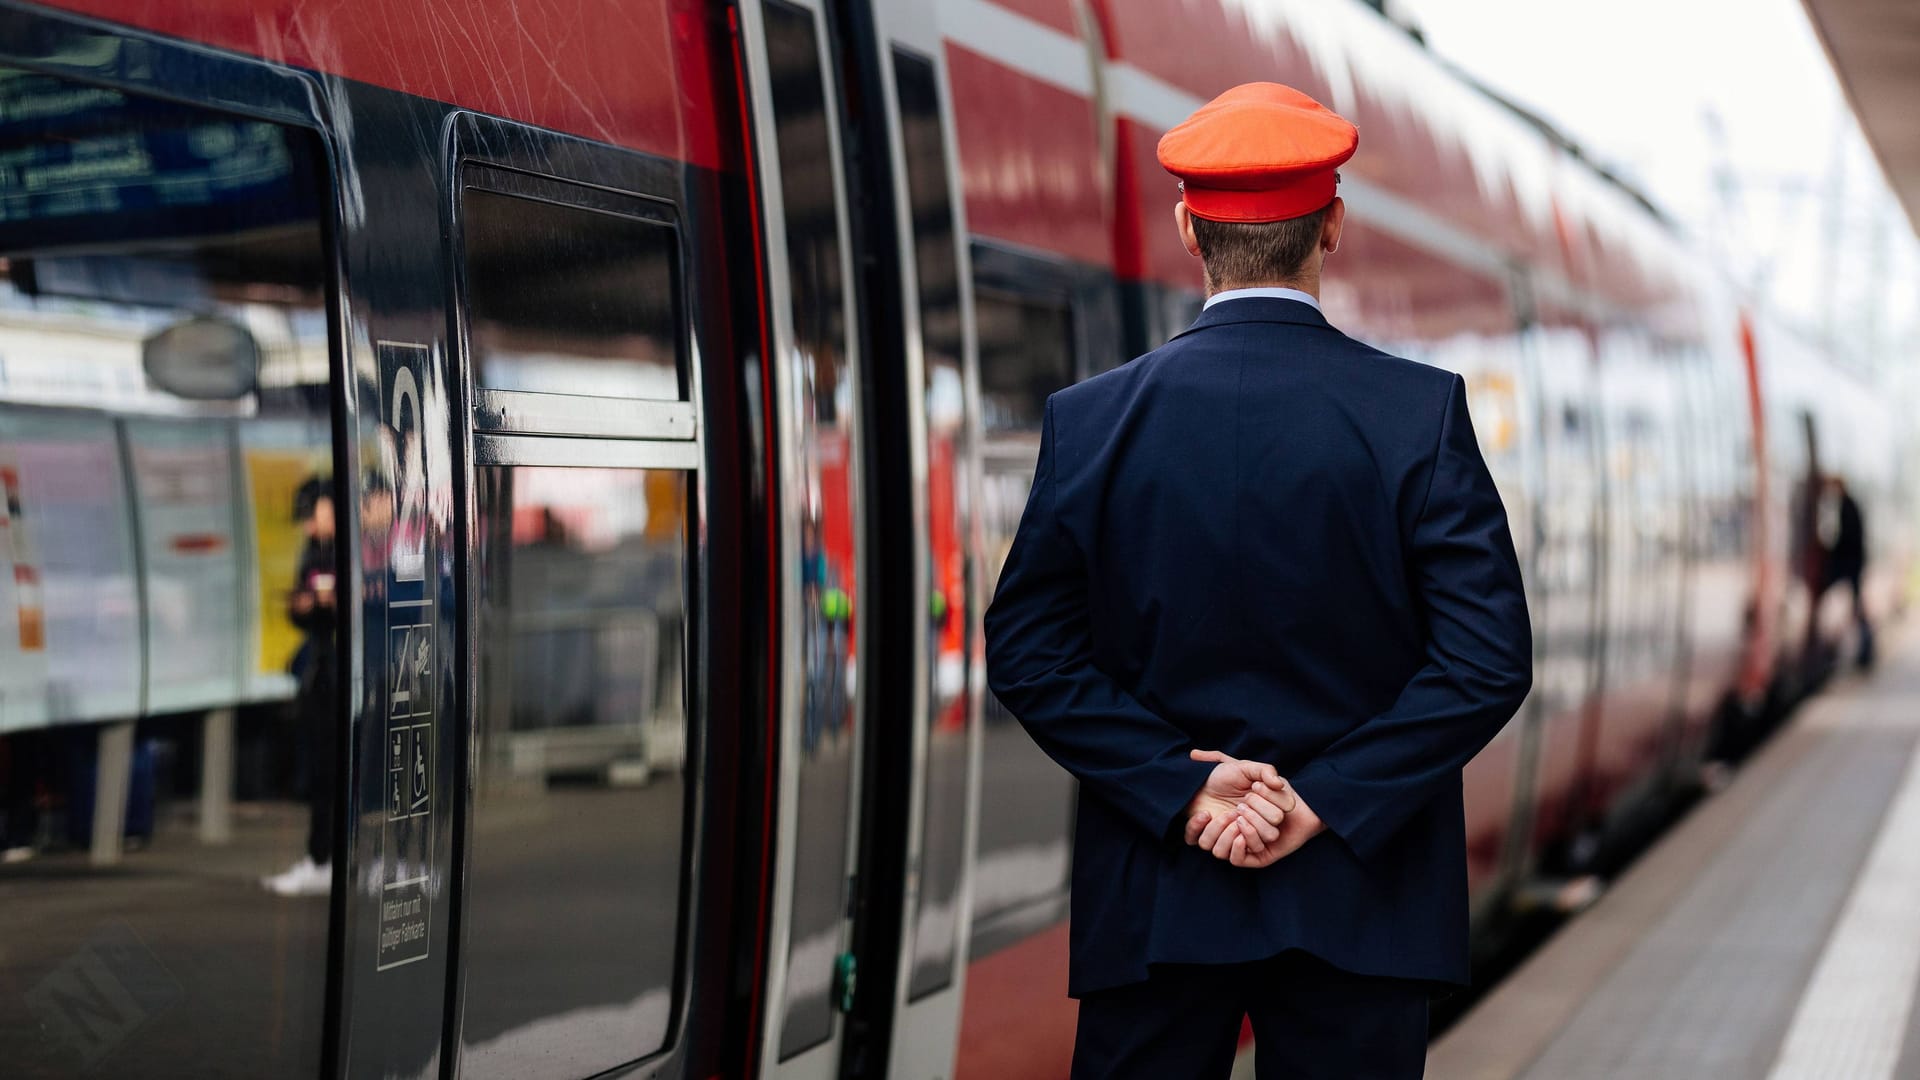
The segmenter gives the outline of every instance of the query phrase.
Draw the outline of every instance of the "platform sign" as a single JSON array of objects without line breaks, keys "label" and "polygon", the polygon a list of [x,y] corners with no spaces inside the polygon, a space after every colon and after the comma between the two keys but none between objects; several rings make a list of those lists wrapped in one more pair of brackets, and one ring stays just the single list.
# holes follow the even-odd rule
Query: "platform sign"
[{"label": "platform sign", "polygon": [[35,624],[22,623],[21,632],[37,634],[36,657],[44,657],[44,685],[27,688],[44,700],[44,719],[53,723],[133,718],[142,712],[140,632],[134,530],[115,421],[93,414],[10,409],[0,413],[0,442],[6,442],[14,473],[8,492],[10,525],[16,545],[31,551],[41,607]]},{"label": "platform sign", "polygon": [[247,645],[241,593],[240,537],[235,499],[233,431],[227,423],[156,420],[124,421],[138,527],[136,535],[145,582],[146,712],[165,713],[231,706],[240,698],[240,670]]},{"label": "platform sign", "polygon": [[430,350],[422,345],[380,341],[377,345],[382,377],[382,472],[392,488],[367,496],[392,510],[381,563],[385,581],[387,632],[385,636],[383,817],[380,902],[376,970],[383,971],[428,958],[429,953],[432,894],[429,884],[434,828],[437,623],[431,570],[435,564],[430,542],[428,478],[424,462],[420,389],[427,376]]},{"label": "platform sign", "polygon": [[251,618],[249,640],[244,643],[245,695],[249,700],[290,699],[296,690],[291,666],[307,635],[293,623],[287,608],[288,594],[296,578],[307,538],[301,523],[294,516],[297,491],[310,478],[327,476],[332,472],[331,433],[325,422],[280,418],[252,418],[239,427],[240,465],[242,476],[242,528],[251,530],[251,554],[243,576]]}]

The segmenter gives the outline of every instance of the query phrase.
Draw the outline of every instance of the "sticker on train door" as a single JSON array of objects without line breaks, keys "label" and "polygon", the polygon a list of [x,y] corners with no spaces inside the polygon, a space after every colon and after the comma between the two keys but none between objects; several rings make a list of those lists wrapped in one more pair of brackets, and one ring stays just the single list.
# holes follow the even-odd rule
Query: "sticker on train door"
[{"label": "sticker on train door", "polygon": [[428,888],[432,850],[435,740],[436,624],[427,508],[429,504],[420,394],[432,353],[425,345],[378,341],[381,376],[381,491],[372,497],[386,504],[364,517],[388,516],[383,552],[374,538],[384,577],[386,619],[384,803],[381,855],[375,872],[381,875],[376,970],[384,971],[429,957],[432,892]]}]

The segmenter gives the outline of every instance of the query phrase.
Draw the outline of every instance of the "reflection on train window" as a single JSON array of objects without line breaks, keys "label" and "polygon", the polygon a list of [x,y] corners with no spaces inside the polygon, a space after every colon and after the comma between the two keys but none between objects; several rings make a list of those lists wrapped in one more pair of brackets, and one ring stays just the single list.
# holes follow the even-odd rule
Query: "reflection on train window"
[{"label": "reflection on train window", "polygon": [[846,912],[857,717],[858,537],[855,473],[857,454],[855,376],[847,352],[839,204],[835,191],[829,111],[813,14],[774,0],[764,10],[784,213],[794,340],[784,381],[789,397],[782,405],[793,425],[788,479],[799,502],[799,566],[791,569],[800,586],[798,632],[804,669],[793,892],[779,1056],[785,1059],[831,1037],[833,958],[839,950]]},{"label": "reflection on train window", "polygon": [[0,901],[7,923],[0,969],[0,1039],[8,1077],[317,1075],[320,1065],[340,718],[333,509],[328,274],[320,212],[327,201],[317,144],[307,133],[37,74],[0,68],[0,661]]},{"label": "reflection on train window", "polygon": [[[1064,917],[1073,817],[1073,787],[1069,776],[1042,753],[996,698],[985,701],[982,742],[980,820],[978,824],[974,886],[972,957],[982,956]],[[1071,381],[1075,354],[1071,310],[1064,301],[1051,303],[988,288],[975,289],[984,428],[982,521],[987,555],[986,581],[996,582],[1033,481],[1046,397]]]},{"label": "reflection on train window", "polygon": [[[462,1074],[519,1080],[590,1075],[659,1050],[667,1038],[680,933],[687,726],[685,685],[688,474],[674,470],[488,467],[476,472],[479,687],[473,715],[478,737],[464,940],[466,991]],[[534,1026],[546,1034],[537,1040],[523,1037]]]},{"label": "reflection on train window", "polygon": [[1071,311],[1064,302],[1051,302],[988,288],[977,289],[975,306],[979,349],[983,425],[989,433],[1027,432],[1038,438],[1047,395],[1073,381],[1074,359]]},{"label": "reflection on train window", "polygon": [[674,232],[668,225],[648,219],[469,187],[461,195],[467,295],[473,313],[469,329],[475,384],[492,389],[613,397],[677,400],[685,397],[679,354]]},{"label": "reflection on train window", "polygon": [[1542,733],[1536,775],[1536,836],[1561,836],[1585,782],[1581,731],[1601,682],[1601,625],[1605,518],[1601,512],[1606,480],[1600,455],[1599,428],[1588,408],[1599,395],[1591,338],[1584,328],[1549,311],[1526,334],[1526,347],[1533,354],[1542,422],[1539,440],[1541,475],[1549,477],[1536,510],[1538,545],[1530,587],[1540,599],[1534,625],[1537,658],[1533,695]]},{"label": "reflection on train window", "polygon": [[973,615],[970,602],[969,519],[967,463],[973,458],[962,355],[963,346],[956,244],[935,69],[925,58],[896,50],[894,58],[912,219],[924,372],[923,398],[926,412],[928,617],[927,668],[928,721],[927,786],[922,825],[919,887],[908,994],[913,1000],[950,985],[955,967],[959,897],[964,862]]}]

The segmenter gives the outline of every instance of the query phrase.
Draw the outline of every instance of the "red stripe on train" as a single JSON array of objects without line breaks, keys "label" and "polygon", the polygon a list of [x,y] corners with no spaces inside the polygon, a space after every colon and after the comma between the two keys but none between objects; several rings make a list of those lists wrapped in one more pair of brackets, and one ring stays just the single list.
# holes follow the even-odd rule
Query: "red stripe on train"
[{"label": "red stripe on train", "polygon": [[1112,266],[1112,237],[1095,115],[1088,99],[1017,71],[991,58],[949,42],[947,55],[968,228],[971,233],[1066,256],[1088,266]]},{"label": "red stripe on train", "polygon": [[704,0],[569,0],[565,3],[525,5],[506,0],[115,0],[46,0],[51,6],[559,130],[711,168],[722,164],[707,61],[715,29]]}]

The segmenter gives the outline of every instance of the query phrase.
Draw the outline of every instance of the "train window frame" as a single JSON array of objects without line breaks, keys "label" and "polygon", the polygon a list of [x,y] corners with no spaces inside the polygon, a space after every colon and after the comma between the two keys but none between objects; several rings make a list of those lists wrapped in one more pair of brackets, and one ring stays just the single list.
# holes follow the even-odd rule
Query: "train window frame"
[{"label": "train window frame", "polygon": [[[359,428],[364,409],[354,390],[355,304],[346,266],[344,235],[352,229],[343,194],[349,187],[325,102],[310,74],[260,58],[230,53],[57,9],[0,8],[0,67],[50,76],[78,86],[101,88],[243,120],[274,124],[311,141],[319,199],[316,209],[327,344],[328,381],[326,403],[331,475],[329,493],[338,511],[337,580],[357,584],[359,568],[352,554],[362,526],[352,479],[361,444]],[[356,934],[348,921],[356,900],[352,889],[337,887],[358,872],[359,815],[355,812],[352,785],[357,732],[366,706],[352,692],[353,663],[342,663],[334,686],[341,715],[334,743],[338,803],[334,823],[335,885],[327,901],[318,1038],[321,1075],[334,1075],[344,1069],[354,986],[347,973]],[[361,643],[357,616],[339,619],[333,631],[339,656],[355,657]]]},{"label": "train window frame", "polygon": [[[458,338],[466,364],[462,371],[472,394],[472,421],[476,430],[576,437],[694,440],[699,430],[692,394],[693,345],[685,245],[677,206],[667,198],[617,191],[584,183],[520,171],[483,158],[468,156],[458,166],[452,197],[456,207],[453,242],[460,259],[456,266]],[[670,399],[511,390],[481,384],[473,360],[465,251],[466,196],[472,191],[646,223],[667,230],[672,259],[677,397]]]},{"label": "train window frame", "polygon": [[[693,290],[692,245],[687,234],[684,178],[675,162],[478,113],[458,112],[449,121],[442,179],[449,340],[453,361],[458,492],[455,512],[465,539],[459,546],[455,575],[465,598],[478,598],[484,585],[472,541],[480,532],[476,476],[483,469],[518,466],[670,470],[686,473],[685,602],[685,767],[670,1008],[662,1045],[611,1067],[616,1075],[658,1075],[687,1058],[702,937],[703,852],[710,841],[706,805],[710,780],[707,756],[710,555],[706,544],[708,490],[699,329],[706,314]],[[679,391],[676,399],[603,396],[496,389],[479,384],[473,362],[466,253],[466,193],[470,190],[549,203],[562,208],[641,220],[671,230],[675,349]],[[467,798],[455,818],[454,856],[458,893],[451,933],[455,952],[464,955],[473,837],[471,795],[481,736],[473,716],[482,691],[472,660],[479,655],[481,619],[466,610],[459,626],[464,759],[456,765]],[[449,1020],[442,1032],[441,1048],[457,1062],[465,1044],[467,971],[459,962],[447,988]]]},{"label": "train window frame", "polygon": [[1066,306],[1073,340],[1073,362],[1069,386],[1133,358],[1126,353],[1117,280],[1105,269],[1080,266],[1056,257],[1042,255],[973,236],[967,238],[972,290],[986,289]]}]

